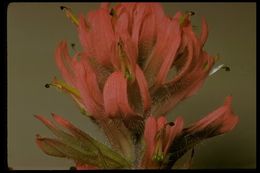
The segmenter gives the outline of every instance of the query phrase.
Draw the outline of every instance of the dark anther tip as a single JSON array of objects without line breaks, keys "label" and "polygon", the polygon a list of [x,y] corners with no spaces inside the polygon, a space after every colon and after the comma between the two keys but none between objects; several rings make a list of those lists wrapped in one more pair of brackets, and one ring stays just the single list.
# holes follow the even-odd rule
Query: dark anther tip
[{"label": "dark anther tip", "polygon": [[226,69],[224,70],[226,71],[230,71],[231,70],[230,67],[226,66],[222,68]]},{"label": "dark anther tip", "polygon": [[176,124],[174,122],[170,122],[168,123],[170,126],[174,126]]},{"label": "dark anther tip", "polygon": [[45,88],[49,88],[50,86],[50,84],[45,84]]},{"label": "dark anther tip", "polygon": [[191,16],[195,15],[195,12],[191,11],[189,12]]},{"label": "dark anther tip", "polygon": [[75,43],[71,43],[71,47],[75,47]]},{"label": "dark anther tip", "polygon": [[191,16],[195,15],[195,12],[191,11],[186,11],[186,15],[187,14]]},{"label": "dark anther tip", "polygon": [[115,12],[113,8],[110,10],[110,11],[109,15],[114,16],[115,14]]},{"label": "dark anther tip", "polygon": [[66,9],[68,8],[64,6],[60,6],[60,8],[61,10]]}]

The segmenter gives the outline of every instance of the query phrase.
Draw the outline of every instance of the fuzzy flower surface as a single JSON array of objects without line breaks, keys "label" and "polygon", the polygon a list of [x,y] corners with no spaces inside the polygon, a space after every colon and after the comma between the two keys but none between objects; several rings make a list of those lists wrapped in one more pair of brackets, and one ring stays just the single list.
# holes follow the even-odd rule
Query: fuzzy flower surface
[{"label": "fuzzy flower surface", "polygon": [[51,83],[46,86],[53,86],[70,95],[77,105],[82,113],[99,126],[106,136],[111,145],[107,146],[76,127],[71,122],[52,112],[54,123],[40,115],[35,116],[52,131],[58,138],[48,138],[37,135],[36,142],[42,151],[49,155],[74,160],[76,169],[170,169],[180,157],[204,140],[230,131],[236,126],[238,119],[231,107],[232,97],[227,96],[223,105],[205,116],[200,120],[185,127],[183,118],[179,116],[172,122],[167,122],[165,115],[182,101],[193,95],[199,90],[210,73],[215,62],[215,57],[209,55],[203,48],[208,36],[208,27],[204,17],[201,22],[201,33],[197,36],[194,32],[190,19],[194,13],[190,12],[183,13],[177,12],[174,16],[170,17],[164,13],[162,6],[158,3],[121,3],[112,7],[107,3],[102,3],[99,9],[90,12],[86,15],[80,14],[76,17],[68,7],[61,7],[69,19],[75,24],[82,48],[81,52],[74,49],[75,53],[72,57],[69,53],[69,48],[66,41],[61,41],[56,49],[55,58],[57,66],[64,80],[60,80],[54,77]]}]

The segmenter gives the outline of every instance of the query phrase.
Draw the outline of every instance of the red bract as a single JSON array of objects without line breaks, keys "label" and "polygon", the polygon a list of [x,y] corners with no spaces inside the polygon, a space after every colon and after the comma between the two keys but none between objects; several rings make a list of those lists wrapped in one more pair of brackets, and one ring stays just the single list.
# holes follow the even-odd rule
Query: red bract
[{"label": "red bract", "polygon": [[[81,14],[78,27],[79,37],[83,47],[83,52],[77,53],[73,59],[69,57],[66,43],[62,42],[57,50],[56,57],[57,64],[66,82],[79,90],[83,104],[88,112],[95,118],[99,116],[104,116],[121,118],[127,116],[136,116],[145,117],[147,111],[155,116],[167,113],[171,109],[179,102],[195,93],[200,88],[213,64],[214,59],[201,49],[207,38],[207,25],[204,19],[202,21],[202,31],[200,36],[198,37],[193,33],[191,24],[189,20],[189,14],[181,14],[179,11],[172,19],[165,15],[160,5],[152,3],[123,3],[118,5],[109,11],[108,6],[103,6],[98,10],[90,12],[85,19]],[[171,77],[172,70],[176,70],[176,75]],[[81,60],[76,60],[78,56]]]},{"label": "red bract", "polygon": [[167,123],[166,117],[162,116],[156,119],[156,118],[151,116],[146,120],[144,134],[144,138],[146,146],[146,150],[143,157],[143,162],[141,163],[141,167],[146,168],[160,168],[160,162],[162,162],[165,158],[166,154],[168,154],[168,151],[171,144],[176,136],[179,135],[182,130],[183,126],[183,121],[181,117],[177,118],[175,122],[176,123]]},{"label": "red bract", "polygon": [[[214,58],[204,51],[203,47],[207,39],[208,31],[206,20],[202,17],[201,32],[198,37],[193,31],[190,19],[194,12],[182,13],[178,11],[174,17],[167,16],[159,3],[121,3],[109,9],[109,3],[103,3],[98,10],[91,11],[85,16],[81,13],[77,19],[68,8],[62,7],[65,11],[67,16],[76,24],[79,37],[82,47],[82,51],[76,51],[74,57],[70,57],[66,41],[62,41],[57,48],[55,56],[57,65],[65,82],[60,81],[55,78],[51,84],[71,95],[74,101],[78,104],[82,111],[98,124],[105,133],[114,151],[125,157],[126,161],[121,165],[116,161],[107,163],[109,159],[119,160],[119,156],[103,159],[99,159],[95,162],[77,156],[74,144],[68,149],[75,153],[68,157],[74,159],[79,168],[106,168],[120,167],[161,168],[172,166],[174,160],[178,159],[180,155],[168,154],[180,151],[171,148],[176,144],[178,148],[183,147],[182,152],[187,151],[197,142],[187,146],[179,146],[186,134],[193,134],[195,139],[199,132],[206,132],[214,129],[214,134],[203,136],[203,139],[230,131],[236,124],[238,119],[231,110],[231,97],[228,98],[224,106],[218,109],[203,119],[187,128],[183,128],[183,120],[179,116],[174,123],[167,123],[165,115],[183,100],[193,95],[200,89],[214,64]],[[72,153],[57,152],[57,142],[61,147],[64,143],[55,141],[55,150],[50,142],[45,142],[41,139],[37,144],[48,154],[59,156],[69,155]],[[68,122],[54,116],[54,120],[69,130],[75,135],[75,128]],[[104,152],[108,150],[99,144],[97,155],[101,158],[107,156]],[[55,129],[47,120],[37,117],[50,128]],[[145,144],[142,146],[141,140],[144,139]],[[90,157],[93,153],[84,153]],[[46,148],[53,148],[51,153]],[[87,142],[86,146],[91,145]]]},{"label": "red bract", "polygon": [[171,124],[166,121],[164,116],[157,119],[153,117],[149,117],[146,121],[144,133],[144,139],[146,143],[146,149],[141,167],[148,168],[169,168],[185,153],[203,140],[219,135],[226,133],[232,130],[238,122],[238,118],[233,112],[231,107],[231,103],[232,97],[228,96],[225,101],[224,105],[220,107],[203,118],[197,122],[194,123],[186,128],[183,128],[183,121],[181,117],[176,118],[176,122]]}]

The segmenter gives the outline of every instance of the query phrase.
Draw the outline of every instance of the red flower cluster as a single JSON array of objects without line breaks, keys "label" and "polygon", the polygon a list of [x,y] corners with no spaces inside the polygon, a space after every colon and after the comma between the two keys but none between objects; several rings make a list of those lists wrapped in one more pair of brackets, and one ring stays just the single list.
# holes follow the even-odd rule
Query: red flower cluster
[{"label": "red flower cluster", "polygon": [[[79,168],[170,168],[178,158],[202,140],[214,136],[228,132],[238,123],[238,117],[231,111],[231,96],[227,97],[225,104],[196,123],[184,129],[182,117],[176,118],[175,122],[167,122],[164,116],[180,102],[196,93],[201,87],[213,66],[215,59],[202,49],[208,34],[207,22],[202,18],[202,28],[199,37],[194,34],[190,20],[193,12],[182,13],[178,12],[174,17],[170,17],[165,14],[160,4],[156,3],[121,3],[110,9],[108,3],[103,3],[99,9],[89,12],[87,16],[80,15],[78,20],[67,7],[63,7],[68,17],[76,24],[83,51],[76,52],[74,56],[70,57],[66,42],[62,41],[58,46],[55,57],[57,65],[66,83],[56,79],[50,84],[70,94],[84,113],[97,123],[105,133],[111,143],[112,149],[106,147],[96,141],[89,136],[85,142],[86,147],[92,146],[88,141],[94,142],[92,147],[97,148],[96,159],[90,161],[84,157],[92,158],[91,152],[85,152],[83,148],[77,149],[77,141],[84,143],[83,139],[77,138],[75,131],[79,130],[61,118],[55,118],[58,123],[72,131],[72,134],[67,134],[71,140],[59,141],[52,139],[37,137],[37,143],[46,154],[74,159]],[[59,136],[64,140],[64,132],[60,131],[47,120],[40,116],[36,116],[41,120]],[[192,144],[188,145],[182,144],[183,139],[188,137]],[[119,153],[109,157],[107,153]],[[67,144],[75,139],[73,144]]]}]

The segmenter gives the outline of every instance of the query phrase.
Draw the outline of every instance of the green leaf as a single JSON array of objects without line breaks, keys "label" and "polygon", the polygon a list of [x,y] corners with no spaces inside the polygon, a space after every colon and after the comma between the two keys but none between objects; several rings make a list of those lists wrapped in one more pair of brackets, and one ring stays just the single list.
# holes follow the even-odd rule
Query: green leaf
[{"label": "green leaf", "polygon": [[98,153],[104,157],[109,160],[112,160],[125,167],[129,167],[130,165],[130,163],[124,158],[119,154],[114,151],[102,143],[101,143],[93,138],[91,136],[77,128],[72,124],[70,122],[55,114],[52,114],[55,121],[62,126],[70,131],[75,137],[77,139],[83,143],[84,144],[91,145],[92,149],[92,150],[96,150]]},{"label": "green leaf", "polygon": [[[58,140],[49,138],[42,138],[38,136],[37,138],[37,142],[40,144],[40,148],[47,154],[52,156],[61,157],[66,157],[75,161],[78,161],[84,163],[90,164],[98,167],[102,167],[102,166],[98,159],[96,159],[97,157],[97,155],[93,156],[90,156],[81,152],[70,146]],[[60,154],[57,154],[58,153]]]},{"label": "green leaf", "polygon": [[[54,147],[52,145],[48,140],[45,140],[38,135],[36,135],[36,142],[37,144],[44,152],[45,153],[48,155],[54,156],[57,157],[66,157],[66,155],[65,154]],[[58,142],[57,140],[56,142]]]},{"label": "green leaf", "polygon": [[[130,163],[126,160],[119,154],[115,152],[105,145],[97,141],[87,134],[83,132],[74,126],[69,122],[67,120],[63,119],[57,115],[53,114],[53,116],[56,122],[67,129],[72,134],[69,134],[61,130],[48,120],[41,116],[35,116],[40,120],[59,138],[61,139],[57,145],[57,140],[55,144],[56,147],[49,149],[53,153],[58,150],[65,154],[70,158],[82,157],[85,156],[93,159],[92,160],[91,163],[87,160],[81,159],[80,161],[83,163],[89,164],[104,168],[125,168],[130,167]],[[51,141],[54,146],[53,141],[48,140],[48,144],[44,148],[52,146],[49,144]],[[92,163],[92,162],[98,162],[99,165]],[[56,155],[59,155],[58,151]]]}]

